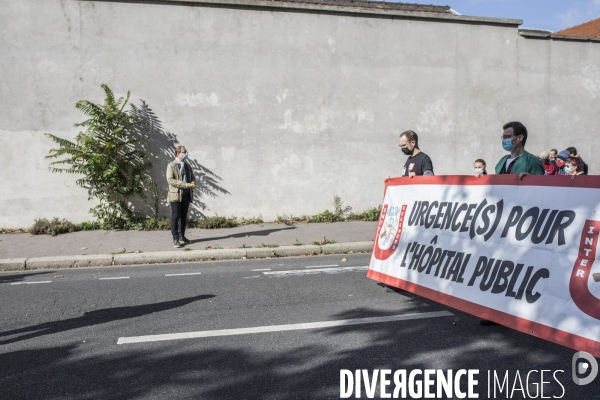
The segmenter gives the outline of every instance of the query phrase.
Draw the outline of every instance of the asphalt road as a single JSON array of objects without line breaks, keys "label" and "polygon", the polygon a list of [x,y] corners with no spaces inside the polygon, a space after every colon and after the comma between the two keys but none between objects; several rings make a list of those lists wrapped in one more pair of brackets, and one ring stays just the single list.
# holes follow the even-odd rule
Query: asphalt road
[{"label": "asphalt road", "polygon": [[[586,386],[576,386],[571,379],[571,361],[574,351],[500,326],[479,326],[477,318],[399,290],[392,290],[365,277],[370,255],[352,255],[126,267],[76,269],[0,274],[0,398],[7,399],[307,399],[340,398],[340,370],[407,369],[479,369],[477,392],[480,398],[488,398],[487,383],[488,370],[503,376],[508,369],[512,387],[518,370],[525,387],[529,370],[564,370],[556,374],[561,385],[546,373],[543,397],[573,399],[600,399],[600,378]],[[529,378],[530,399],[540,385],[540,374],[533,373]],[[387,320],[358,319],[401,315]],[[190,338],[177,339],[179,333],[192,333]],[[523,398],[522,393],[516,390],[511,398]]]}]

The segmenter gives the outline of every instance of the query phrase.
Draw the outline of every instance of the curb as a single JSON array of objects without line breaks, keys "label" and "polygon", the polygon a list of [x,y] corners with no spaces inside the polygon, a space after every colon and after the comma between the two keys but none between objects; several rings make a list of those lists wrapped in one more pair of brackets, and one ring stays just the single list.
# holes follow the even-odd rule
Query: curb
[{"label": "curb", "polygon": [[195,250],[185,251],[171,251],[140,253],[62,256],[44,257],[0,259],[0,271],[14,271],[63,268],[98,267],[125,265],[156,264],[183,262],[269,258],[341,254],[348,253],[366,253],[371,252],[374,242],[368,242],[353,242],[322,245],[283,246],[272,248],[248,248]]}]

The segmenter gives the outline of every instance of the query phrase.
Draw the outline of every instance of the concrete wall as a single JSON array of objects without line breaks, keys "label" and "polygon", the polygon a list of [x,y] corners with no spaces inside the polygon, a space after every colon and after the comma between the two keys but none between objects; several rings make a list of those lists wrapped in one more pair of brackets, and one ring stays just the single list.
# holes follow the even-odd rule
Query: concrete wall
[{"label": "concrete wall", "polygon": [[358,211],[381,203],[383,176],[399,174],[405,159],[397,146],[397,135],[408,128],[419,132],[421,149],[432,157],[436,174],[470,174],[474,158],[486,158],[490,171],[503,153],[500,139],[502,123],[520,119],[529,128],[528,150],[536,153],[544,149],[576,146],[594,174],[600,174],[598,132],[600,121],[600,43],[530,39],[519,36],[516,26],[488,23],[465,23],[459,19],[447,21],[259,9],[69,0],[0,0],[0,110],[0,226],[27,226],[37,217],[64,217],[73,221],[90,220],[86,190],[75,186],[75,177],[49,173],[44,157],[53,145],[42,133],[74,138],[78,130],[72,126],[84,118],[74,107],[76,100],[102,101],[101,83],[106,83],[120,96],[131,90],[133,103],[139,107],[143,99],[162,125],[156,128],[155,175],[166,197],[163,167],[171,160],[168,150],[175,141],[185,144],[198,165],[221,177],[213,182],[230,194],[204,198],[207,214],[244,216],[315,213],[330,207],[335,194]]}]

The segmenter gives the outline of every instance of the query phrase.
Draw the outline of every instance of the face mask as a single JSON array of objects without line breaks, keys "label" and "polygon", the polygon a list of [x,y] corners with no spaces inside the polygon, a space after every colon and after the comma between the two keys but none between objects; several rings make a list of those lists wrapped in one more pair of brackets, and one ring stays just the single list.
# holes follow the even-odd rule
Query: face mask
[{"label": "face mask", "polygon": [[407,149],[409,148],[403,147],[405,148],[401,148],[401,149],[403,153],[403,154],[407,155],[411,155],[413,152],[414,151]]},{"label": "face mask", "polygon": [[549,161],[552,162],[554,162],[555,161],[555,157],[549,157]]},{"label": "face mask", "polygon": [[484,169],[482,168],[475,168],[475,173],[483,173],[484,171]]},{"label": "face mask", "polygon": [[188,158],[188,153],[186,152],[185,154],[184,152],[182,156],[183,160],[189,159]]},{"label": "face mask", "polygon": [[573,171],[573,169],[569,166],[565,166],[563,169],[566,174],[571,174]]},{"label": "face mask", "polygon": [[509,152],[513,150],[515,146],[512,143],[512,139],[503,139],[502,142],[502,146],[504,150],[509,151]]},{"label": "face mask", "polygon": [[563,161],[559,159],[560,160],[556,160],[556,165],[560,168],[562,168],[564,165]]}]

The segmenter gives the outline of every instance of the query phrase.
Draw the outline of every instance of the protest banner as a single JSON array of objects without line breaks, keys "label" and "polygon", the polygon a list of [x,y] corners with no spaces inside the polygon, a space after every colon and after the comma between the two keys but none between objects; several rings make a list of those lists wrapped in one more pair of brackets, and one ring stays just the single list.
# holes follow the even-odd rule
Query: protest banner
[{"label": "protest banner", "polygon": [[521,182],[516,175],[495,175],[478,178],[470,176],[428,176],[390,179],[387,183],[367,277],[540,338],[600,357],[600,262],[596,262],[600,223],[600,176],[526,176]]}]

